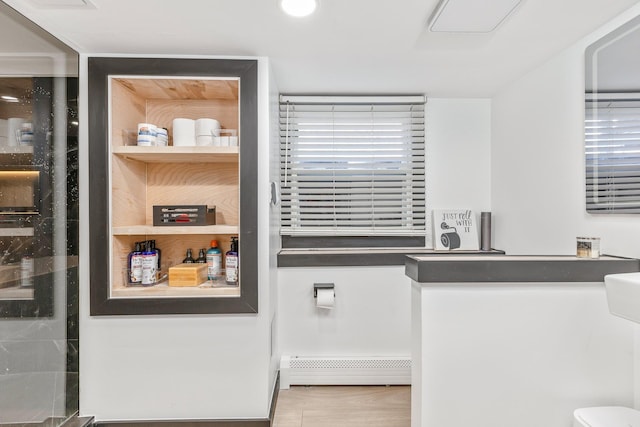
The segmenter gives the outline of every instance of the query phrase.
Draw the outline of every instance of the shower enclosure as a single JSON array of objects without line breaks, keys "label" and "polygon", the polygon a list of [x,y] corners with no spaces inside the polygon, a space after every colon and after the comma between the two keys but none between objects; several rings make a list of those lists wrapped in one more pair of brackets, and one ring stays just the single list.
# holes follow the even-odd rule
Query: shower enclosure
[{"label": "shower enclosure", "polygon": [[78,133],[77,97],[78,89],[78,54],[0,1],[0,426],[59,426],[75,416],[78,410],[78,177],[77,137]]}]

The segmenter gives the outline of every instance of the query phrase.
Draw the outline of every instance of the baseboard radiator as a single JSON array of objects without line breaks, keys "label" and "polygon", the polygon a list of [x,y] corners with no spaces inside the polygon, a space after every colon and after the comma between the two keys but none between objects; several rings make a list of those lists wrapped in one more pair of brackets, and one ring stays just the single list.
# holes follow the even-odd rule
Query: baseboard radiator
[{"label": "baseboard radiator", "polygon": [[282,356],[280,366],[280,389],[287,389],[292,385],[409,385],[411,381],[411,357],[316,357]]}]

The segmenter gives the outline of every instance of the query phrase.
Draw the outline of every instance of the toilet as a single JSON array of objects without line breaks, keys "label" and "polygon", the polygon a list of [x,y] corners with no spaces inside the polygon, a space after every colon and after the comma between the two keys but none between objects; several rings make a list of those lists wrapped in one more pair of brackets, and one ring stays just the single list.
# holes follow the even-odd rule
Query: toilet
[{"label": "toilet", "polygon": [[574,411],[574,427],[640,427],[640,411],[626,407],[616,406],[609,406],[607,407],[591,407],[578,409]]},{"label": "toilet", "polygon": [[[609,274],[604,277],[607,299],[610,313],[614,315],[631,321],[640,325],[640,319],[637,315],[640,308],[637,304],[640,296],[633,293],[640,291],[640,273],[631,273]],[[619,406],[601,406],[576,409],[574,413],[573,427],[640,427],[640,411],[631,408]]]}]

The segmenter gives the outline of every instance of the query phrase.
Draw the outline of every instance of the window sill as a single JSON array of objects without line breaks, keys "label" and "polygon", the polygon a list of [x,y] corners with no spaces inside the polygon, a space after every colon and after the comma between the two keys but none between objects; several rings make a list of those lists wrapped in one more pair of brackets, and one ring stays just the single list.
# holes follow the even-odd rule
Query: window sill
[{"label": "window sill", "polygon": [[278,254],[278,267],[315,267],[338,266],[404,266],[407,255],[418,255],[422,256],[435,255],[452,255],[471,254],[504,255],[504,251],[493,249],[489,251],[436,251],[432,249],[416,248],[327,248],[319,249],[308,248],[304,249],[283,249]]}]

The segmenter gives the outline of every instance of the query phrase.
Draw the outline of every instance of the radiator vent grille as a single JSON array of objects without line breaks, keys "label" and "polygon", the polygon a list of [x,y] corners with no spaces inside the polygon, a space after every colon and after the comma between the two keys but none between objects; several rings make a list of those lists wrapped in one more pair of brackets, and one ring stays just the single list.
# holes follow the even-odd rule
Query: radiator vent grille
[{"label": "radiator vent grille", "polygon": [[344,358],[292,358],[290,361],[290,368],[296,369],[365,369],[410,368],[412,362],[408,359],[389,359],[359,358],[348,359]]},{"label": "radiator vent grille", "polygon": [[407,357],[320,357],[282,356],[280,367],[280,387],[285,389],[292,385],[377,385],[410,384],[411,376],[411,359]]}]

